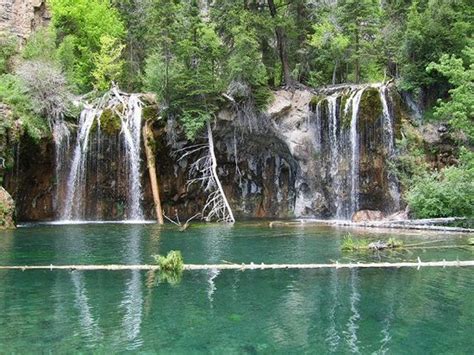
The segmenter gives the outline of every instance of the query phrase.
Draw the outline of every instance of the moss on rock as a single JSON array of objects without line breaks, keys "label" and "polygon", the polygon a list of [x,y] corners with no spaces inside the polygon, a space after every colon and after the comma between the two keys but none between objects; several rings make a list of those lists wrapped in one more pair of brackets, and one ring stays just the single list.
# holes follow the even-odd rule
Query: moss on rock
[{"label": "moss on rock", "polygon": [[102,113],[100,117],[100,124],[101,130],[107,134],[108,135],[112,135],[116,134],[120,132],[121,126],[121,120],[119,116],[111,109],[105,109]]},{"label": "moss on rock", "polygon": [[321,95],[314,95],[311,99],[309,104],[312,111],[316,111],[316,109],[317,105],[323,101],[326,97]]},{"label": "moss on rock", "polygon": [[152,120],[156,120],[158,117],[158,107],[155,105],[150,105],[152,106],[147,106],[143,107],[142,114],[143,120],[145,121]]},{"label": "moss on rock", "polygon": [[382,116],[383,112],[383,108],[378,89],[370,87],[366,89],[362,95],[359,108],[359,121],[362,126],[369,125],[374,123]]}]

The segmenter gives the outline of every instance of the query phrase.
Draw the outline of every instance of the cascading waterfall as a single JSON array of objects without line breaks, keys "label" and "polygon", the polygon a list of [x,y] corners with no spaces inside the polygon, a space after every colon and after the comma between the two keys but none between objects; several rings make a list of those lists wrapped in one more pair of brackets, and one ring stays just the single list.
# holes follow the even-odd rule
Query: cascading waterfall
[{"label": "cascading waterfall", "polygon": [[130,193],[128,196],[129,212],[129,219],[134,220],[143,220],[143,213],[140,201],[141,201],[142,193],[140,174],[140,152],[141,132],[142,110],[141,103],[137,95],[131,95],[129,102],[129,109],[126,115],[121,116],[122,132],[124,138],[128,168],[128,177],[130,189]]},{"label": "cascading waterfall", "polygon": [[91,107],[86,107],[81,113],[80,117],[78,133],[69,174],[67,181],[65,204],[61,216],[61,220],[80,220],[84,214],[84,202],[86,186],[85,177],[85,170],[87,159],[90,132],[93,124],[96,120],[100,123],[101,110],[96,110]]},{"label": "cascading waterfall", "polygon": [[[99,182],[101,177],[114,178],[108,189],[117,189],[120,182],[115,181],[116,176],[107,176],[110,172],[110,167],[104,166],[104,161],[111,160],[113,165],[119,167],[118,180],[124,174],[126,178],[126,184],[123,189],[126,193],[126,220],[144,220],[141,203],[142,193],[140,166],[142,105],[138,94],[125,95],[114,89],[109,92],[95,105],[87,105],[81,113],[77,135],[65,188],[65,194],[64,205],[60,214],[60,219],[64,221],[73,220],[98,219],[102,218],[100,207],[103,192]],[[113,114],[119,121],[120,130],[118,134],[118,144],[114,144],[114,140],[106,135],[102,126],[107,122],[101,122],[101,117],[107,113],[109,117]],[[95,201],[95,212],[91,212],[90,205]],[[95,129],[96,135],[91,134]],[[118,145],[118,151],[114,148]]]},{"label": "cascading waterfall", "polygon": [[[315,114],[311,122],[308,126],[314,136],[312,140],[315,153],[319,157],[317,168],[321,171],[320,182],[323,186],[319,191],[324,195],[330,215],[334,218],[341,219],[347,219],[360,209],[368,209],[398,210],[401,204],[397,178],[388,170],[386,162],[396,154],[395,145],[394,120],[388,88],[380,83],[371,85],[343,86],[323,91],[324,97],[312,106]],[[375,199],[379,199],[376,207],[372,207]],[[329,186],[325,185],[326,180],[330,182]]]},{"label": "cascading waterfall", "polygon": [[[335,195],[339,197],[341,185],[341,175],[338,170],[338,167],[340,163],[339,139],[338,134],[338,125],[337,106],[338,94],[331,95],[327,98],[328,104],[328,110],[330,126],[330,154],[331,158],[330,171],[330,175],[332,183],[332,188]],[[340,199],[336,198],[335,200],[336,214],[336,218],[341,218],[341,204]]]},{"label": "cascading waterfall", "polygon": [[60,208],[61,198],[63,195],[62,187],[65,186],[65,181],[66,177],[64,173],[64,165],[67,160],[70,147],[70,131],[68,126],[63,119],[60,120],[55,120],[52,129],[55,152],[55,178],[56,186],[55,184],[54,206],[57,211]]},{"label": "cascading waterfall", "polygon": [[352,100],[352,116],[350,130],[351,154],[351,200],[351,214],[357,211],[359,204],[358,198],[359,182],[359,163],[360,159],[359,152],[359,137],[357,127],[358,121],[358,117],[360,102],[364,89],[363,87],[355,94]]},{"label": "cascading waterfall", "polygon": [[[396,153],[394,141],[395,141],[394,128],[393,116],[390,110],[388,102],[389,99],[388,94],[388,90],[385,85],[380,88],[380,96],[382,104],[383,109],[384,125],[384,139],[386,143],[388,154],[387,154],[389,159],[392,159]],[[390,195],[394,204],[394,208],[398,210],[400,207],[400,193],[398,181],[396,177],[389,171],[388,175],[389,189]]]}]

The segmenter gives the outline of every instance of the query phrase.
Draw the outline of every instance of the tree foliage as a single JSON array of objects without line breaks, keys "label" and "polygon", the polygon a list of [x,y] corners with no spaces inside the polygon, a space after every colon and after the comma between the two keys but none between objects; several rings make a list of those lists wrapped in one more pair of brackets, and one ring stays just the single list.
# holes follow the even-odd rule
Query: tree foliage
[{"label": "tree foliage", "polygon": [[[104,35],[111,40],[120,41],[125,33],[125,28],[117,10],[111,4],[109,0],[50,0],[53,17],[53,23],[56,29],[59,42],[59,54],[62,62],[73,83],[82,91],[86,91],[92,89],[94,82],[93,74],[97,63],[97,53],[105,49],[103,41]],[[102,56],[112,57],[114,53],[102,53]],[[109,47],[112,51],[116,50]]]},{"label": "tree foliage", "polygon": [[407,200],[416,217],[421,218],[430,218],[456,216],[474,216],[474,153],[464,150],[461,156],[461,166],[444,168],[440,173],[427,174],[416,180],[407,195]]},{"label": "tree foliage", "polygon": [[453,88],[449,90],[450,98],[448,101],[439,100],[438,105],[435,109],[435,115],[442,119],[447,119],[456,128],[464,132],[473,143],[474,141],[474,47],[471,46],[466,48],[463,52],[466,59],[466,66],[462,58],[458,58],[454,55],[450,56],[446,54],[442,56],[439,63],[431,63],[427,68],[427,72],[437,71],[447,77]]}]

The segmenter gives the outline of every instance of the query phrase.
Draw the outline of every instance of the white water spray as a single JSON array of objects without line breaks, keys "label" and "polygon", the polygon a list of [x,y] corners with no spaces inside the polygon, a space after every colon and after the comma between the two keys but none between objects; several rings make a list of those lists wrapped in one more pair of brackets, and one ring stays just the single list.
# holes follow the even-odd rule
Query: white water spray
[{"label": "white water spray", "polygon": [[[101,154],[102,148],[102,139],[100,118],[104,110],[110,110],[119,117],[121,126],[120,133],[120,143],[123,148],[124,157],[117,156],[117,163],[125,164],[127,183],[127,201],[126,214],[128,220],[142,221],[144,217],[141,204],[142,192],[140,168],[141,162],[140,156],[141,144],[142,102],[137,94],[127,95],[121,93],[115,88],[108,92],[95,106],[87,106],[81,113],[75,147],[73,152],[67,181],[64,207],[59,218],[64,221],[72,220],[77,221],[87,219],[87,205],[88,191],[92,190],[92,182],[88,181],[88,170],[93,164],[89,164],[88,160],[94,161],[97,178],[101,167],[95,155]],[[97,130],[97,151],[92,149],[91,134],[95,123]]]}]

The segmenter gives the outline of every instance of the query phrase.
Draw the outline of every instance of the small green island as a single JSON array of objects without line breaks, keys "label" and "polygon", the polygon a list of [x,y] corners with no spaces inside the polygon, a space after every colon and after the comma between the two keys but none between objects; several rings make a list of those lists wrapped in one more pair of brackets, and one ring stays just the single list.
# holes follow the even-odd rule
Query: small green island
[{"label": "small green island", "polygon": [[350,0],[3,0],[0,11],[0,353],[99,354],[348,354],[473,354],[474,281],[474,7],[469,0],[406,0],[402,1]]}]

